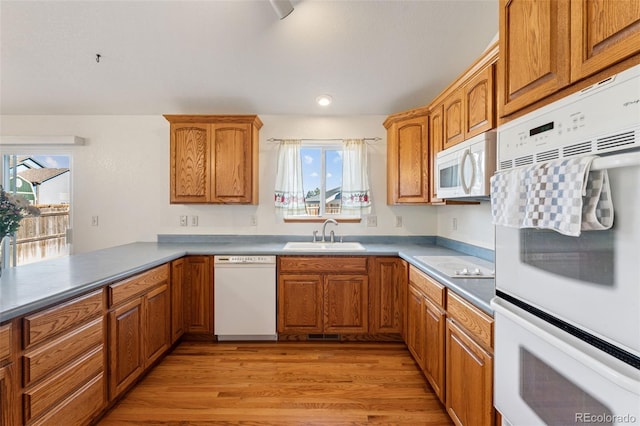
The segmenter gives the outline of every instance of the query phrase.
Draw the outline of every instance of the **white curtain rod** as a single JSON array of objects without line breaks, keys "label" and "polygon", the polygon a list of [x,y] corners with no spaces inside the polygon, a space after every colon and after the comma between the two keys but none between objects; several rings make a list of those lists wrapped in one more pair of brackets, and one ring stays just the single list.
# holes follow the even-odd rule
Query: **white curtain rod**
[{"label": "white curtain rod", "polygon": [[[350,138],[304,138],[300,139],[296,139],[298,140],[303,141],[342,141]],[[371,137],[367,138],[363,138],[361,139],[367,142],[377,142],[383,140],[379,137]],[[286,139],[274,138],[270,138],[266,140],[269,142],[281,142],[285,140]],[[296,140],[295,137],[294,140]]]}]

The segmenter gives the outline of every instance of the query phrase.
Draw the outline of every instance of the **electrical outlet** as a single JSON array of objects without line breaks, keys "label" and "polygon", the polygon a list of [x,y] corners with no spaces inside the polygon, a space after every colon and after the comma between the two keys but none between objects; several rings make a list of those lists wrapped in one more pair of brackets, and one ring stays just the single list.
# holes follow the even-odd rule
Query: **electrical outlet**
[{"label": "electrical outlet", "polygon": [[367,216],[367,227],[377,227],[377,216],[373,215],[369,215],[371,216]]},{"label": "electrical outlet", "polygon": [[92,216],[91,225],[97,227],[99,223],[99,217],[97,216]]},{"label": "electrical outlet", "polygon": [[396,216],[395,219],[395,226],[398,227],[402,227],[403,225],[403,221],[402,216]]},{"label": "electrical outlet", "polygon": [[180,226],[188,226],[188,216],[186,215],[181,215],[179,218],[179,222]]},{"label": "electrical outlet", "polygon": [[458,229],[458,222],[457,218],[452,218],[452,230],[454,230],[454,231]]},{"label": "electrical outlet", "polygon": [[196,215],[192,216],[191,217],[191,226],[198,226],[198,216],[194,216]]},{"label": "electrical outlet", "polygon": [[255,215],[251,215],[250,220],[250,226],[257,226],[257,216]]}]

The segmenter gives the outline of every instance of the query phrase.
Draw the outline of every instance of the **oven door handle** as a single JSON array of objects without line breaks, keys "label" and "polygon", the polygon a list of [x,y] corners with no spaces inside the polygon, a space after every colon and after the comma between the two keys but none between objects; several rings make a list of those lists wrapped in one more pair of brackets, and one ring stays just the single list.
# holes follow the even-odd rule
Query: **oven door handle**
[{"label": "oven door handle", "polygon": [[510,320],[529,331],[541,339],[554,346],[561,351],[607,378],[607,379],[636,394],[640,394],[640,371],[627,364],[612,358],[597,349],[567,333],[498,297],[494,297],[490,304],[495,312],[505,316]]}]

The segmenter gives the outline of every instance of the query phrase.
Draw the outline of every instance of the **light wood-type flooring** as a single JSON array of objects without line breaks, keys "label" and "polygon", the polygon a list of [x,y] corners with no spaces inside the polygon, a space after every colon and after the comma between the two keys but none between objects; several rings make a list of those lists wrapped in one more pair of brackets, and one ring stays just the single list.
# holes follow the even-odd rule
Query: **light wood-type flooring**
[{"label": "light wood-type flooring", "polygon": [[263,425],[355,425],[374,424],[451,425],[451,421],[404,345],[400,343],[277,342],[265,343],[225,343],[183,342],[157,366],[102,419],[99,425],[201,425],[224,424]]}]

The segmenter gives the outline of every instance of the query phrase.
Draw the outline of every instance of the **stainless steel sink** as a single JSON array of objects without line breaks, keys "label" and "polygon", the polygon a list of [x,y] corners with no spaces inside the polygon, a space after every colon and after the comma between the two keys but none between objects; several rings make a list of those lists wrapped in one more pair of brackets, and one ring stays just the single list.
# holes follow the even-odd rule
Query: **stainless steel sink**
[{"label": "stainless steel sink", "polygon": [[334,251],[364,251],[367,249],[358,242],[336,242],[332,243],[328,242],[289,242],[284,246],[284,250],[299,251],[327,251],[325,252]]}]

